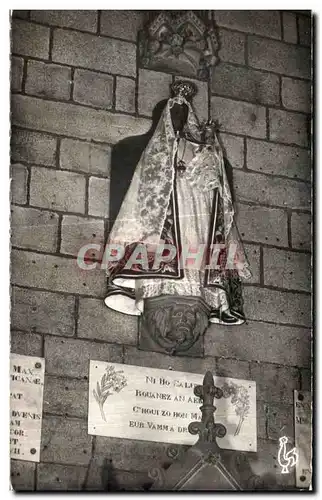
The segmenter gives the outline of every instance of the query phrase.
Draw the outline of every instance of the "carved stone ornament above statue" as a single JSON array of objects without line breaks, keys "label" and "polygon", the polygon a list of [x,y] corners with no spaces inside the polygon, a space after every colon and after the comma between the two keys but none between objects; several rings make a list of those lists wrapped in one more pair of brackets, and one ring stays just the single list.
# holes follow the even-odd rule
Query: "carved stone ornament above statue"
[{"label": "carved stone ornament above statue", "polygon": [[170,71],[177,74],[195,77],[206,80],[208,79],[211,67],[215,65],[218,60],[217,54],[219,47],[218,39],[211,19],[204,20],[192,11],[171,12],[167,11],[163,11],[157,15],[155,19],[140,32],[139,39],[139,50],[140,64],[142,67],[154,69],[162,71]]}]

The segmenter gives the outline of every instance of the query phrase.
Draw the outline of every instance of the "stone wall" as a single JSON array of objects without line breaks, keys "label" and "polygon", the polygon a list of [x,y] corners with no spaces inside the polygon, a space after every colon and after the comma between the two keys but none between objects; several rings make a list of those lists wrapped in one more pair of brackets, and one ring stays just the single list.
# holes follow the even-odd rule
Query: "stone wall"
[{"label": "stone wall", "polygon": [[[195,359],[143,352],[137,349],[137,319],[109,311],[103,303],[106,286],[104,270],[82,271],[77,267],[75,256],[82,245],[89,242],[104,244],[108,235],[109,177],[111,147],[121,139],[147,132],[150,127],[152,110],[159,101],[168,97],[172,75],[138,68],[136,39],[143,22],[143,13],[136,11],[15,11],[12,20],[12,146],[11,150],[12,200],[12,319],[11,350],[16,353],[46,357],[46,367],[41,455],[40,464],[12,460],[12,484],[16,490],[71,490],[102,489],[102,477],[108,469],[110,482],[116,488],[133,489],[148,481],[147,472],[152,465],[164,462],[165,445],[87,435],[88,368],[90,358],[160,368],[168,368],[201,373],[210,367],[217,375],[256,380],[257,386],[257,413],[258,452],[251,457],[253,472],[269,477],[269,488],[288,488],[294,486],[294,472],[282,475],[276,460],[279,436],[294,437],[293,389],[310,389],[311,288],[310,147],[310,11],[214,11],[221,45],[219,55],[222,62],[214,69],[211,100],[212,116],[221,123],[221,139],[232,170],[238,224],[253,270],[253,279],[244,288],[246,324],[235,328],[212,325],[205,336],[205,359]],[[199,81],[199,94],[195,102],[198,116],[207,117],[207,85]],[[104,458],[112,461],[103,469]]]}]

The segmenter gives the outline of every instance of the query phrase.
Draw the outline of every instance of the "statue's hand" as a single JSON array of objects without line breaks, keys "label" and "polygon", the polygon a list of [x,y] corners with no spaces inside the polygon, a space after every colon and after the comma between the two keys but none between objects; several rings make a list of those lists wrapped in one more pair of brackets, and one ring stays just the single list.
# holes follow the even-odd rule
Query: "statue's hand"
[{"label": "statue's hand", "polygon": [[220,126],[219,122],[211,119],[207,121],[202,125],[202,131],[205,143],[211,143],[214,141],[216,134],[219,130]]}]

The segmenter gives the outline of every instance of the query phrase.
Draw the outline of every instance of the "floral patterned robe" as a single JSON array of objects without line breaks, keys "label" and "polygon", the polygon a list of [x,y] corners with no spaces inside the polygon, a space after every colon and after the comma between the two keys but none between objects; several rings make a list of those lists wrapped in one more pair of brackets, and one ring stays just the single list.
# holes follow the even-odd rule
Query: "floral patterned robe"
[{"label": "floral patterned robe", "polygon": [[[190,103],[182,97],[176,97],[169,100],[154,134],[142,155],[134,173],[131,183],[109,237],[109,244],[123,245],[125,250],[122,259],[108,264],[108,290],[105,302],[108,307],[127,314],[139,315],[144,311],[144,299],[161,295],[187,295],[201,297],[209,308],[210,321],[214,323],[226,323],[222,319],[222,311],[228,311],[236,320],[235,324],[244,322],[240,277],[249,278],[251,274],[233,219],[234,213],[230,190],[225,171],[222,150],[216,136],[210,141],[202,143],[198,121]],[[171,117],[171,108],[175,102],[187,104],[189,110],[183,138],[179,139],[174,132]],[[200,244],[205,246],[202,264],[198,269],[192,268],[182,256],[188,245],[198,251]],[[176,248],[176,256],[169,262],[161,261],[158,266],[154,266],[156,250],[161,243]],[[139,259],[130,267],[126,265],[139,247],[146,249],[147,265],[143,265]],[[227,254],[231,244],[236,246],[233,268],[226,269]],[[221,245],[216,266],[211,265],[214,245]]]}]

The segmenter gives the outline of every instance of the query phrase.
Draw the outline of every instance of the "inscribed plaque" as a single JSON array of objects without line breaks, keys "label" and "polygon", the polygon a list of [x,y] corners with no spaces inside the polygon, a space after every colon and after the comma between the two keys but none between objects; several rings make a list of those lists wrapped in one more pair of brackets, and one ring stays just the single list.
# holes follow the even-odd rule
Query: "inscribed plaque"
[{"label": "inscribed plaque", "polygon": [[299,457],[296,466],[296,486],[300,488],[307,488],[311,485],[312,469],[312,434],[311,436],[312,428],[312,403],[310,391],[300,391],[294,390],[294,405],[295,427],[295,446]]},{"label": "inscribed plaque", "polygon": [[45,360],[41,358],[23,355],[11,354],[10,360],[10,458],[28,461],[39,462],[40,458],[41,431],[42,421],[43,392],[44,384]]},{"label": "inscribed plaque", "polygon": [[[194,421],[201,420],[202,415],[200,409],[202,402],[193,392],[194,385],[202,385],[204,374],[197,374],[90,360],[88,434],[188,445],[193,445],[199,437],[188,432],[188,425]],[[223,448],[237,450],[256,451],[256,384],[252,381],[229,378],[214,377],[215,385],[223,389],[224,397],[215,400],[214,404],[217,408],[214,421],[224,424],[228,432],[225,437],[217,440],[218,445]]]}]

